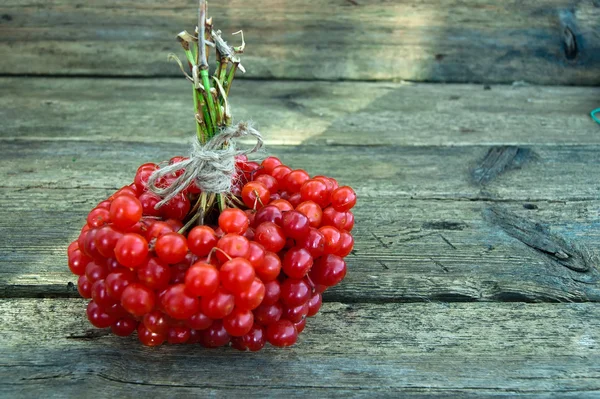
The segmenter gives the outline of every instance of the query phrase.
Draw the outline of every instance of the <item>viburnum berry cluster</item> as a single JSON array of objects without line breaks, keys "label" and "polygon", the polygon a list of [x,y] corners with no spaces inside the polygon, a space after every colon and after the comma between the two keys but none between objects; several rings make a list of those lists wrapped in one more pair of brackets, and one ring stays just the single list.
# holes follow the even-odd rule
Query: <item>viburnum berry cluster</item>
[{"label": "viburnum berry cluster", "polygon": [[[212,30],[212,19],[206,19],[206,2],[199,0],[199,21],[195,35],[183,31],[177,36],[183,47],[191,74],[186,76],[194,85],[193,93],[197,140],[191,158],[175,157],[162,164],[146,163],[139,167],[132,183],[122,188],[100,203],[90,212],[78,238],[68,246],[68,267],[78,278],[78,290],[82,297],[91,299],[87,307],[88,320],[97,328],[110,328],[115,335],[128,336],[136,332],[143,345],[198,343],[209,348],[230,344],[240,350],[258,351],[268,342],[276,347],[293,345],[306,326],[306,318],[318,314],[324,290],[341,282],[348,270],[344,259],[352,250],[354,217],[350,209],[356,204],[356,194],[349,186],[339,186],[335,179],[324,176],[311,176],[301,168],[293,170],[274,157],[268,157],[260,163],[249,161],[245,154],[257,150],[263,142],[259,132],[242,123],[233,129],[227,98],[236,70],[244,70],[238,57],[245,45],[233,48],[221,39],[220,32]],[[249,134],[257,139],[257,146],[251,151],[237,151],[234,138]],[[217,67],[213,76],[209,77],[206,49],[212,45],[216,49]]]},{"label": "viburnum berry cluster", "polygon": [[[90,212],[78,238],[68,248],[69,269],[78,277],[78,290],[82,297],[92,299],[87,306],[87,318],[96,328],[110,328],[115,335],[127,336],[136,331],[143,345],[198,343],[209,348],[230,344],[240,350],[259,350],[268,342],[276,346],[292,346],[306,326],[306,317],[315,316],[320,308],[323,291],[344,279],[347,269],[344,259],[352,250],[354,217],[351,210],[357,200],[354,191],[348,186],[339,187],[335,179],[323,176],[310,177],[305,170],[293,170],[274,157],[268,157],[259,164],[241,156],[236,160],[238,173],[227,201],[232,207],[215,208],[204,217],[208,224],[196,225],[194,205],[203,196],[194,184],[160,208],[154,206],[162,199],[147,189],[147,179],[159,167],[149,162],[139,167],[133,183],[122,188],[98,205]],[[181,160],[176,156],[171,163]]]}]

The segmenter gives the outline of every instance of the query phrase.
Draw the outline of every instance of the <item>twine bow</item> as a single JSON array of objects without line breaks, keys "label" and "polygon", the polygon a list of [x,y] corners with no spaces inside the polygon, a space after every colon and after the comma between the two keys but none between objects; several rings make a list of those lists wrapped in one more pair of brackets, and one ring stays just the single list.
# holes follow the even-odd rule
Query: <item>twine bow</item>
[{"label": "twine bow", "polygon": [[[230,191],[232,180],[236,174],[235,159],[236,155],[245,155],[256,152],[263,146],[263,140],[261,135],[256,129],[241,121],[238,125],[225,128],[209,140],[206,144],[202,145],[198,140],[194,140],[193,147],[189,159],[164,166],[154,172],[148,180],[148,189],[163,199],[155,205],[157,209],[172,199],[188,187],[194,182],[205,193],[226,193]],[[253,148],[245,150],[237,150],[235,139],[246,136],[250,136],[256,138],[256,143]],[[164,177],[170,176],[181,170],[185,171],[169,186],[164,188],[158,187],[157,183]]]}]

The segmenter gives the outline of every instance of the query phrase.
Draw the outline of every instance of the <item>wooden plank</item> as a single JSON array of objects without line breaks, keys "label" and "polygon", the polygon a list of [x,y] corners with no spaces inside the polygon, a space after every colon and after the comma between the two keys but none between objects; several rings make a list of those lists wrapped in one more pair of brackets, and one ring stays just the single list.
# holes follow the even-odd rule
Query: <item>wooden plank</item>
[{"label": "wooden plank", "polygon": [[[248,43],[245,64],[251,78],[351,80],[399,80],[465,82],[509,82],[520,80],[546,84],[594,85],[600,82],[597,71],[600,66],[600,9],[593,0],[548,0],[526,3],[516,0],[503,1],[501,5],[489,0],[400,1],[330,0],[324,1],[258,0],[251,3],[233,0],[226,3],[213,2],[209,12],[215,16],[217,26],[228,34],[243,28]],[[4,0],[0,8],[0,52],[3,56],[0,73],[7,74],[179,76],[179,69],[167,61],[166,54],[179,50],[174,35],[183,29],[192,30],[196,21],[195,2],[159,1],[154,0],[113,2],[106,0],[83,3],[75,0],[41,1]]]},{"label": "wooden plank", "polygon": [[[599,146],[542,146],[524,147],[523,156],[503,158],[504,165],[488,165],[484,163],[491,147],[480,146],[440,147],[436,146],[272,146],[268,152],[279,157],[294,168],[305,168],[313,174],[326,174],[355,187],[360,196],[429,199],[547,201],[576,201],[598,199],[598,177],[600,173]],[[138,165],[145,162],[158,162],[176,155],[188,155],[190,146],[184,144],[62,140],[58,141],[0,140],[0,155],[3,161],[0,165],[0,174],[7,176],[0,188],[26,190],[33,188],[63,189],[68,188],[89,189],[94,188],[115,189],[132,182]],[[501,169],[494,179],[483,184],[474,176],[475,171],[489,166]],[[509,151],[511,147],[501,147],[498,151]]]},{"label": "wooden plank", "polygon": [[255,354],[241,353],[229,348],[207,350],[197,346],[164,346],[152,349],[142,347],[135,337],[125,338],[86,332],[90,327],[86,319],[82,300],[23,299],[0,301],[0,349],[3,355],[0,365],[0,392],[4,397],[61,396],[80,396],[93,392],[95,397],[127,397],[149,393],[152,397],[229,396],[240,394],[246,397],[285,396],[354,397],[507,397],[518,394],[540,397],[565,397],[592,398],[600,394],[600,309],[594,304],[382,304],[378,305],[327,303],[315,318],[309,319],[307,327],[296,346],[284,350],[268,347]]},{"label": "wooden plank", "polygon": [[[501,209],[508,210],[524,220],[542,221],[552,229],[539,237],[537,228],[520,226],[524,232],[548,243],[546,247],[533,246],[530,236],[515,236],[506,226],[511,220],[504,217],[504,225],[485,216],[486,210],[495,204],[485,201],[421,200],[363,195],[356,208],[355,250],[347,259],[350,271],[344,282],[326,293],[326,300],[352,302],[405,302],[437,300],[471,301],[599,301],[600,295],[597,262],[581,262],[578,257],[586,253],[584,248],[595,249],[600,245],[597,223],[599,201],[552,202],[544,201],[524,204],[518,201],[501,203]],[[77,296],[76,279],[67,269],[66,248],[69,242],[76,238],[88,212],[100,200],[110,195],[109,189],[64,189],[34,188],[20,191],[0,189],[0,230],[10,232],[0,244],[0,297]],[[549,255],[547,247],[550,243],[564,248],[578,268],[558,257]],[[576,244],[580,249],[567,249],[561,239]]]},{"label": "wooden plank", "polygon": [[[480,85],[463,85],[317,82],[243,81],[234,83],[231,99],[235,120],[253,120],[265,137],[267,144],[303,144],[414,145],[505,145],[600,144],[598,127],[589,116],[589,111],[599,105],[600,88],[512,86],[493,86],[489,91]],[[0,121],[0,136],[4,138],[99,140],[187,143],[194,131],[188,84],[184,79],[80,79],[0,78]]]}]

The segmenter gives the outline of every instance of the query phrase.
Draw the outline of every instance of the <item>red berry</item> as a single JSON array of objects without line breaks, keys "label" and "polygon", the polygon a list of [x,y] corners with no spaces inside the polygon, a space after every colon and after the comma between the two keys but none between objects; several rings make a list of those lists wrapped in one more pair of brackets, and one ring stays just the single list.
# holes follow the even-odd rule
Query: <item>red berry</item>
[{"label": "red berry", "polygon": [[342,245],[341,238],[341,234],[339,230],[334,227],[330,226],[325,226],[318,229],[323,235],[325,240],[324,243],[325,243],[324,250],[325,254],[333,254],[339,251]]},{"label": "red berry", "polygon": [[94,259],[99,259],[103,258],[102,254],[98,250],[96,246],[96,236],[99,230],[96,228],[92,228],[86,232],[83,241],[83,247],[79,247],[85,254]]},{"label": "red berry", "polygon": [[77,241],[74,241],[70,243],[67,250],[67,254],[69,255],[74,251],[77,249],[79,249],[79,246]]},{"label": "red berry", "polygon": [[266,337],[268,342],[275,346],[280,347],[284,347],[292,345],[297,342],[298,334],[292,322],[288,320],[279,320],[279,321],[268,326],[266,332]]},{"label": "red berry", "polygon": [[183,220],[187,215],[191,207],[190,202],[186,195],[182,193],[180,193],[163,205],[160,209],[162,216],[169,219]]},{"label": "red berry", "polygon": [[110,222],[110,215],[108,210],[103,208],[95,208],[88,214],[87,219],[87,223],[90,227],[97,228],[105,225]]},{"label": "red berry", "polygon": [[316,315],[318,312],[322,304],[322,295],[318,293],[315,293],[311,298],[308,303],[308,307],[309,307],[307,315],[308,317],[312,317]]},{"label": "red berry", "polygon": [[263,262],[259,266],[255,265],[255,270],[256,274],[261,280],[266,282],[271,281],[276,279],[280,272],[282,265],[279,257],[274,253],[269,251],[265,251]]},{"label": "red berry", "polygon": [[341,241],[340,249],[334,254],[341,257],[343,257],[342,258],[347,256],[352,251],[354,243],[354,240],[351,234],[345,231],[340,232],[341,236],[340,243]]},{"label": "red berry", "polygon": [[303,214],[297,211],[293,210],[284,213],[281,225],[286,236],[290,237],[297,240],[302,238],[306,236],[309,232],[310,228],[310,222],[308,218]]},{"label": "red berry", "polygon": [[284,304],[288,306],[293,307],[301,305],[305,303],[310,299],[311,295],[311,289],[305,280],[294,279],[288,278],[281,284],[281,288],[280,301]]},{"label": "red berry", "polygon": [[306,249],[310,254],[313,258],[317,258],[321,256],[325,253],[325,238],[323,234],[317,229],[311,227],[307,235],[298,241],[297,244],[298,246]]},{"label": "red berry", "polygon": [[125,337],[130,335],[137,329],[138,323],[136,320],[130,317],[126,317],[118,320],[111,325],[111,330],[115,335]]},{"label": "red berry", "polygon": [[121,188],[111,196],[108,200],[111,201],[118,197],[123,195],[127,195],[133,197],[137,197],[137,186],[131,187],[133,186],[124,186]]},{"label": "red berry", "polygon": [[173,232],[174,230],[171,225],[170,225],[165,222],[159,221],[154,221],[149,227],[145,233],[145,236],[148,242],[161,236],[165,234]]},{"label": "red berry", "polygon": [[308,303],[294,307],[283,306],[283,313],[282,318],[289,320],[293,323],[297,323],[304,319],[307,315],[309,311],[309,307]]},{"label": "red berry", "polygon": [[160,291],[168,287],[171,276],[171,272],[169,266],[165,264],[159,259],[154,257],[150,257],[145,264],[144,264],[137,269],[137,277],[141,283],[154,290]]},{"label": "red berry", "polygon": [[172,230],[175,232],[179,231],[183,226],[183,224],[181,220],[171,218],[166,220],[165,219],[165,223],[171,226]]},{"label": "red berry", "polygon": [[322,211],[321,207],[312,201],[305,201],[300,204],[296,207],[296,211],[297,211],[303,214],[308,218],[310,222],[310,226],[317,228],[321,225],[322,215]]},{"label": "red berry", "polygon": [[316,284],[324,285],[328,287],[336,285],[345,277],[347,269],[346,264],[343,259],[335,255],[326,255],[316,260],[309,274],[312,281]]},{"label": "red berry", "polygon": [[309,174],[303,170],[298,169],[292,171],[286,176],[285,181],[285,187],[289,193],[296,193],[300,192],[300,189],[303,184],[310,179]]},{"label": "red berry", "polygon": [[288,166],[284,165],[279,165],[274,168],[270,174],[278,181],[280,189],[281,188],[285,188],[286,186],[285,184],[287,175],[292,171]]},{"label": "red berry", "polygon": [[110,207],[110,219],[113,225],[120,230],[124,231],[137,223],[141,219],[143,211],[142,205],[136,197],[128,195],[120,195],[113,200]]},{"label": "red berry", "polygon": [[185,320],[189,318],[200,310],[200,302],[197,297],[188,295],[185,289],[185,284],[177,284],[167,288],[161,296],[161,305],[167,315],[179,320]]},{"label": "red berry", "polygon": [[107,258],[114,257],[114,250],[116,245],[118,241],[123,235],[122,233],[112,228],[112,226],[102,226],[97,232],[94,239],[95,241],[97,251],[103,256]]},{"label": "red berry", "polygon": [[232,312],[223,319],[223,325],[227,332],[231,336],[242,336],[248,333],[251,329],[254,323],[254,317],[252,311],[243,309],[235,308]]},{"label": "red berry", "polygon": [[283,311],[281,304],[276,303],[271,305],[266,305],[262,304],[254,310],[254,317],[256,322],[264,326],[275,323],[281,318]]},{"label": "red berry", "polygon": [[329,204],[330,198],[330,191],[328,191],[328,186],[323,181],[315,179],[311,179],[303,183],[300,190],[301,197],[303,201],[313,201],[318,205],[323,208]]},{"label": "red berry", "polygon": [[97,281],[105,278],[107,274],[107,268],[94,262],[89,262],[85,269],[85,274],[88,280],[92,284]]},{"label": "red berry", "polygon": [[189,340],[190,336],[190,329],[186,327],[175,326],[168,329],[167,336],[167,342],[171,344],[184,344]]},{"label": "red berry", "polygon": [[101,202],[96,206],[96,208],[100,208],[108,210],[110,209],[110,205],[112,201],[106,200],[105,200]]},{"label": "red berry", "polygon": [[353,189],[348,186],[343,186],[334,190],[331,195],[331,204],[334,209],[339,212],[344,212],[350,210],[356,203],[356,194]]},{"label": "red berry", "polygon": [[272,202],[271,200],[270,205],[275,206],[282,212],[284,212],[294,210],[294,208],[290,202],[284,199],[278,199],[273,201]]},{"label": "red berry", "polygon": [[279,184],[277,180],[273,177],[267,174],[261,174],[263,175],[256,176],[254,180],[255,181],[263,184],[269,191],[271,195],[274,195],[278,193],[279,189]]},{"label": "red berry", "polygon": [[306,318],[303,318],[302,320],[296,323],[294,323],[294,326],[298,334],[300,334],[304,329],[306,325]]},{"label": "red berry", "polygon": [[235,303],[237,308],[247,309],[252,310],[259,306],[262,302],[265,294],[265,286],[259,278],[255,278],[248,289],[237,294],[235,298]]},{"label": "red berry", "polygon": [[187,271],[189,268],[189,264],[181,262],[175,265],[170,266],[170,277],[169,284],[175,285],[176,284],[185,284],[185,278]]},{"label": "red berry", "polygon": [[242,236],[235,234],[227,234],[220,238],[216,246],[222,251],[216,251],[216,255],[220,262],[225,262],[229,259],[228,256],[231,258],[241,257],[244,258],[248,256],[250,248],[248,239]]},{"label": "red berry", "polygon": [[215,320],[211,326],[201,332],[201,338],[200,343],[204,346],[209,348],[213,348],[227,345],[230,341],[231,338],[224,327],[222,320]]},{"label": "red berry", "polygon": [[333,179],[325,176],[319,175],[312,178],[315,180],[319,180],[326,184],[329,194],[338,187],[337,182]]},{"label": "red berry", "polygon": [[232,347],[242,351],[248,350],[251,351],[257,351],[263,348],[266,342],[265,333],[262,327],[258,324],[254,324],[248,333],[241,337],[232,337],[231,341],[232,343]]},{"label": "red berry", "polygon": [[261,163],[261,165],[266,173],[270,175],[271,175],[275,167],[282,165],[282,162],[278,158],[272,156],[265,158]]},{"label": "red berry", "polygon": [[166,335],[169,327],[167,318],[164,314],[157,310],[145,314],[142,320],[144,325],[150,332],[155,333],[161,335]]},{"label": "red berry", "polygon": [[349,232],[353,229],[354,225],[354,216],[352,212],[348,211],[347,213],[346,211],[346,221],[344,227],[343,226],[342,230],[345,230]]},{"label": "red berry", "polygon": [[284,273],[291,278],[296,279],[302,279],[308,272],[313,264],[313,258],[307,250],[303,248],[294,247],[285,254],[282,265]]},{"label": "red berry", "polygon": [[271,222],[264,222],[257,227],[255,231],[255,241],[261,244],[267,251],[276,252],[274,253],[281,251],[284,247],[286,243],[286,238],[282,228]]},{"label": "red berry", "polygon": [[239,209],[235,208],[230,208],[223,210],[219,216],[218,221],[219,227],[226,233],[230,233],[242,235],[245,233],[249,225],[249,220],[245,212]]},{"label": "red berry", "polygon": [[235,301],[234,296],[222,288],[219,288],[215,293],[209,296],[205,296],[201,298],[201,311],[207,316],[212,319],[221,319],[229,314],[233,310]]},{"label": "red berry", "polygon": [[161,212],[160,209],[156,209],[156,205],[161,201],[161,198],[155,194],[151,192],[144,192],[139,196],[139,200],[142,206],[143,215],[150,216],[160,216]]},{"label": "red berry", "polygon": [[245,204],[248,208],[255,209],[259,209],[264,206],[268,204],[270,199],[270,192],[268,188],[263,184],[259,182],[252,181],[243,186],[242,193],[242,199]]},{"label": "red berry", "polygon": [[86,267],[91,261],[91,259],[81,251],[78,249],[74,249],[68,256],[68,264],[69,268],[73,274],[81,276],[85,273]]},{"label": "red berry", "polygon": [[255,269],[260,269],[263,265],[265,258],[266,251],[262,245],[254,241],[249,241],[249,252],[246,258],[251,264]]},{"label": "red berry", "polygon": [[253,226],[257,226],[264,222],[271,222],[281,226],[282,220],[282,212],[276,206],[268,205],[258,210],[255,215],[253,223]]},{"label": "red berry", "polygon": [[294,193],[294,194],[289,196],[287,199],[293,207],[297,207],[301,202],[302,204],[302,198],[300,193]]},{"label": "red berry", "polygon": [[198,262],[191,266],[187,271],[185,277],[185,284],[186,292],[194,296],[206,296],[211,295],[216,292],[216,291],[219,286],[219,271],[213,266],[206,263]]},{"label": "red berry", "polygon": [[108,294],[107,290],[107,286],[105,280],[97,280],[92,286],[91,290],[92,298],[97,305],[103,309],[107,309],[111,307],[117,301]]},{"label": "red berry", "polygon": [[88,319],[92,325],[98,328],[106,328],[111,326],[116,320],[115,318],[107,313],[103,310],[92,300],[88,304],[86,311]]},{"label": "red berry", "polygon": [[92,284],[90,283],[85,275],[81,275],[78,279],[77,285],[79,294],[84,298],[91,298],[91,292]]},{"label": "red berry", "polygon": [[159,258],[164,262],[168,264],[175,264],[184,260],[188,250],[186,238],[181,234],[172,232],[174,233],[168,233],[161,236],[156,241],[154,249]]},{"label": "red berry", "polygon": [[220,270],[220,280],[223,287],[231,293],[236,294],[248,289],[252,283],[255,277],[254,269],[249,261],[243,258],[233,258],[233,259],[223,264]]},{"label": "red berry", "polygon": [[156,299],[154,293],[150,288],[138,283],[131,283],[123,291],[121,297],[121,304],[126,311],[135,316],[141,317],[152,310],[154,308]]},{"label": "red berry", "polygon": [[159,334],[152,332],[146,328],[144,324],[140,323],[137,329],[138,337],[140,341],[143,345],[152,347],[161,345],[166,339],[166,334]]},{"label": "red berry", "polygon": [[280,283],[276,280],[264,283],[265,289],[265,293],[263,298],[262,305],[272,305],[278,302],[280,297],[281,290]]},{"label": "red berry", "polygon": [[139,193],[144,192],[147,188],[147,183],[149,178],[155,170],[159,168],[157,164],[151,163],[147,163],[140,166],[137,171],[134,179],[134,183],[136,186]]},{"label": "red berry", "polygon": [[209,328],[212,324],[214,320],[211,319],[202,312],[198,312],[190,317],[186,322],[187,326],[195,330],[203,330]]},{"label": "red berry", "polygon": [[191,252],[198,256],[207,256],[213,248],[217,245],[218,239],[213,229],[207,226],[197,226],[192,229],[188,234],[187,242],[189,248]]},{"label": "red berry", "polygon": [[148,254],[148,244],[144,237],[138,234],[132,233],[126,233],[118,241],[115,247],[115,256],[118,262],[124,266],[132,268],[138,267],[144,263]]}]

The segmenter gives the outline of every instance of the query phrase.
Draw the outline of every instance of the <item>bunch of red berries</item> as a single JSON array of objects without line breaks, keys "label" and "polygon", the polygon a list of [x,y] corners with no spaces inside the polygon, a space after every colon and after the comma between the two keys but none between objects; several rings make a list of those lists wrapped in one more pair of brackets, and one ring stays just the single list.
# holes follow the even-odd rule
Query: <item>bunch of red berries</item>
[{"label": "bunch of red berries", "polygon": [[[78,239],[70,244],[68,251],[69,268],[78,277],[78,290],[82,297],[92,299],[87,306],[87,318],[96,328],[110,328],[115,335],[127,336],[136,331],[143,345],[198,343],[207,347],[218,347],[231,343],[236,349],[257,351],[268,342],[276,346],[291,346],[305,327],[307,317],[316,315],[321,305],[323,291],[344,279],[347,268],[343,258],[352,251],[354,218],[350,210],[356,202],[356,195],[349,186],[339,187],[334,179],[323,176],[310,177],[304,170],[293,170],[274,157],[267,158],[260,164],[239,156],[236,163],[238,172],[230,193],[206,196],[193,184],[157,209],[156,204],[162,200],[148,188],[148,178],[159,166],[150,162],[139,167],[132,185],[123,187],[91,211]],[[159,181],[159,187],[168,187],[183,170]],[[174,163],[184,159],[177,156],[169,162]]]}]

